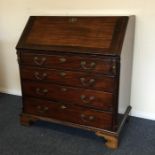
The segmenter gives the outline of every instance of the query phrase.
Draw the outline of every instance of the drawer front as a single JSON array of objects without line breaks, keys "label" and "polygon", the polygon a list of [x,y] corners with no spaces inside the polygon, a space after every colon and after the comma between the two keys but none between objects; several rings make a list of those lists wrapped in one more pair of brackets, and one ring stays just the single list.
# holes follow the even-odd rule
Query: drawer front
[{"label": "drawer front", "polygon": [[99,109],[111,111],[112,110],[113,98],[113,94],[111,93],[107,93],[105,92],[92,90],[79,88],[69,87],[52,84],[39,83],[35,82],[24,81],[22,85],[23,87],[23,94],[26,95],[30,96],[43,98],[46,99],[50,99],[58,102],[71,103],[76,103],[74,104],[82,105]]},{"label": "drawer front", "polygon": [[114,77],[106,76],[98,74],[86,73],[82,72],[68,71],[61,70],[47,69],[43,69],[28,67],[22,67],[21,70],[21,75],[22,79],[33,80],[46,82],[50,82],[58,84],[66,85],[70,86],[81,87],[92,89],[102,90],[108,92],[113,92],[115,87],[115,79]]},{"label": "drawer front", "polygon": [[79,70],[86,71],[99,72],[105,74],[112,74],[112,75],[116,74],[116,63],[115,59],[109,58],[102,58],[104,59],[96,58],[89,58],[85,56],[83,57],[77,56],[51,55],[35,54],[25,53],[21,53],[21,64],[29,65],[33,66],[37,66],[41,67],[58,69],[73,70]]},{"label": "drawer front", "polygon": [[90,109],[72,105],[68,105],[59,103],[52,102],[44,100],[40,100],[32,98],[26,98],[26,100],[24,102],[24,113],[27,113],[44,117],[52,118],[58,120],[62,121],[71,122],[77,124],[95,127],[99,128],[108,129],[110,130],[112,126],[112,114],[107,112],[101,112],[94,110],[90,110]]}]

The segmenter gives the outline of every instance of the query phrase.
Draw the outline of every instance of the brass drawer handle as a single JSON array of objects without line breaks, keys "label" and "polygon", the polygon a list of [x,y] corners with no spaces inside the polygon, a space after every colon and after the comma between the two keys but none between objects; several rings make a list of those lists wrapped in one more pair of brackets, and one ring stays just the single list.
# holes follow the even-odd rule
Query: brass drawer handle
[{"label": "brass drawer handle", "polygon": [[59,75],[63,77],[67,75],[66,74],[65,72],[60,72]]},{"label": "brass drawer handle", "polygon": [[37,80],[42,80],[46,78],[47,77],[47,73],[44,73],[40,74],[39,72],[35,72],[34,75]]},{"label": "brass drawer handle", "polygon": [[116,65],[113,65],[112,68],[114,71],[116,69]]},{"label": "brass drawer handle", "polygon": [[116,74],[116,69],[117,71],[116,67],[117,68],[116,64],[116,60],[114,60],[116,59],[112,60],[112,68],[111,66],[112,70],[112,73],[115,74]]},{"label": "brass drawer handle", "polygon": [[88,65],[86,61],[81,61],[80,66],[81,64],[82,69],[88,70],[91,69],[95,68],[96,64],[95,62],[92,62]]},{"label": "brass drawer handle", "polygon": [[42,114],[46,113],[49,109],[46,105],[45,107],[38,106],[37,107],[38,112]]},{"label": "brass drawer handle", "polygon": [[82,77],[81,76],[80,80],[83,86],[90,86],[95,83],[95,79],[91,79],[87,80],[86,78]]},{"label": "brass drawer handle", "polygon": [[61,91],[66,92],[67,90],[67,88],[65,87],[61,87]]},{"label": "brass drawer handle", "polygon": [[66,62],[66,58],[62,57],[60,58],[59,59],[60,63],[62,63]]},{"label": "brass drawer handle", "polygon": [[36,88],[36,93],[40,95],[46,95],[48,93],[48,89],[45,89],[41,90],[40,88]]},{"label": "brass drawer handle", "polygon": [[93,116],[89,116],[89,118],[88,116],[89,120],[94,120],[96,118]]},{"label": "brass drawer handle", "polygon": [[61,105],[60,108],[63,109],[67,109],[67,106],[63,105]]},{"label": "brass drawer handle", "polygon": [[89,116],[87,116],[83,114],[80,115],[80,116],[82,120],[82,121],[87,122],[95,120],[95,117],[91,115]]},{"label": "brass drawer handle", "polygon": [[46,60],[46,57],[38,58],[36,55],[36,58],[35,56],[33,60],[36,65],[40,66],[44,64]]},{"label": "brass drawer handle", "polygon": [[88,104],[92,102],[95,98],[95,96],[86,97],[85,95],[81,95],[80,97],[83,103]]},{"label": "brass drawer handle", "polygon": [[112,65],[112,73],[115,74],[116,74],[116,65]]},{"label": "brass drawer handle", "polygon": [[77,18],[73,17],[71,18],[69,18],[69,22],[72,23],[73,23],[77,22]]}]

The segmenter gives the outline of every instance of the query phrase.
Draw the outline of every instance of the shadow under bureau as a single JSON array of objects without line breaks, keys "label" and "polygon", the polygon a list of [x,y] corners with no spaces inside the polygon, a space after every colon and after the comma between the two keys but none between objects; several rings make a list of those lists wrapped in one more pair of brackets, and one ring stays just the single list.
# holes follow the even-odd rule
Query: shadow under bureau
[{"label": "shadow under bureau", "polygon": [[[111,148],[117,148],[119,135],[122,128],[126,120],[131,108],[129,105],[130,101],[131,73],[132,73],[132,57],[134,29],[134,16],[126,17],[128,16],[88,17],[42,16],[31,16],[28,21],[19,41],[17,47],[17,52],[20,71],[21,82],[23,102],[23,109],[20,116],[21,124],[28,125],[32,122],[39,120],[48,121],[93,131],[99,136],[103,137],[107,140],[106,145]],[[119,122],[118,115],[119,111],[124,113],[123,117]]]}]

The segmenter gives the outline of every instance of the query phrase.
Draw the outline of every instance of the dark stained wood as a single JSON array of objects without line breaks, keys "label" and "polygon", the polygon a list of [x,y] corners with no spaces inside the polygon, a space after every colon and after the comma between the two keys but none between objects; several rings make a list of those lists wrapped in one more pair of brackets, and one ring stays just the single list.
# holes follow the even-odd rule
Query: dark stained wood
[{"label": "dark stained wood", "polygon": [[101,74],[97,74],[86,72],[69,71],[63,70],[48,69],[33,67],[21,67],[21,75],[22,79],[28,80],[32,80],[40,82],[46,82],[64,85],[78,87],[90,89],[101,90],[108,92],[113,92],[114,90],[114,86],[116,82],[115,77],[111,76],[106,76]]},{"label": "dark stained wood", "polygon": [[100,91],[86,89],[71,87],[57,85],[53,84],[39,83],[37,82],[23,81],[23,91],[24,95],[32,96],[34,97],[38,97],[46,99],[50,99],[58,102],[71,103],[91,107],[98,109],[111,111],[112,109],[113,99],[113,95],[114,94]]},{"label": "dark stained wood", "polygon": [[85,53],[88,49],[89,53],[103,54],[118,55],[121,50],[121,46],[117,46],[117,44],[122,45],[123,41],[122,39],[125,33],[126,25],[128,18],[127,16],[99,17],[47,17],[41,16],[43,17],[39,17],[31,16],[26,28],[17,46],[17,49],[23,49],[52,50],[61,51],[62,47],[64,52],[66,51],[79,52]]},{"label": "dark stained wood", "polygon": [[[94,20],[89,18],[84,18],[84,19],[79,17],[69,18],[52,18],[52,20],[51,21],[49,16],[45,18],[39,17],[38,20],[35,20],[31,29],[30,35],[27,37],[26,44],[36,44],[47,46],[55,45],[58,46],[78,46],[94,48],[93,47],[105,48],[109,48],[112,38],[112,36],[115,24],[117,19],[115,18],[108,20],[110,19],[99,18],[98,20]],[[96,27],[100,28],[98,30],[100,31],[96,32]]]},{"label": "dark stained wood", "polygon": [[40,116],[52,118],[59,120],[71,122],[77,124],[85,125],[90,126],[98,127],[99,128],[106,129],[110,130],[111,128],[112,117],[111,113],[95,111],[96,110],[91,110],[86,108],[62,103],[56,103],[49,101],[35,99],[31,98],[27,98],[24,102],[24,112],[30,114],[34,114]]},{"label": "dark stained wood", "polygon": [[[116,25],[115,24],[115,29],[113,35],[113,39],[111,43],[111,49],[113,49],[115,51],[116,55],[120,55],[121,54],[120,52],[122,48],[125,34],[128,21],[128,18],[124,17],[122,17],[118,19]],[[120,50],[115,50],[118,49]]]},{"label": "dark stained wood", "polygon": [[21,64],[31,66],[36,66],[46,68],[62,69],[71,70],[79,70],[88,72],[97,72],[105,74],[109,74],[111,75],[116,74],[116,62],[115,58],[111,58],[111,57],[105,59],[95,58],[82,57],[74,55],[75,56],[65,55],[54,55],[36,54],[26,53],[22,53],[21,56]]},{"label": "dark stained wood", "polygon": [[[128,114],[131,109],[129,106],[123,119],[119,124],[118,117],[118,108],[121,101],[125,108],[129,105],[129,96],[130,88],[129,86],[131,79],[130,75],[131,71],[132,59],[131,52],[132,54],[133,41],[134,17],[120,16],[98,17],[67,17],[33,16],[30,17],[18,43],[16,47],[20,72],[21,84],[23,99],[23,108],[20,117],[21,124],[27,125],[38,120],[42,120],[80,128],[93,131],[99,136],[103,137],[107,140],[106,145],[111,148],[117,148],[118,146],[120,132],[125,123]],[[127,98],[127,102],[123,99]]]}]

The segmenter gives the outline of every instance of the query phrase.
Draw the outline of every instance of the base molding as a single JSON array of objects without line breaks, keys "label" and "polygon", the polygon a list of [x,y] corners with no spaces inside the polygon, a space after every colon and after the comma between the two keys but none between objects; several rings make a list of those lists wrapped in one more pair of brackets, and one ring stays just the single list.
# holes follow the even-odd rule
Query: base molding
[{"label": "base molding", "polygon": [[85,130],[89,130],[90,131],[95,132],[96,135],[105,139],[106,140],[105,145],[107,147],[111,149],[117,149],[119,144],[119,137],[127,119],[131,110],[131,106],[128,106],[121,121],[120,121],[117,131],[110,131],[102,129],[95,128],[93,127],[78,125],[71,123],[67,123],[67,122],[65,123],[60,121],[60,122],[51,118],[40,117],[40,116],[28,114],[26,113],[22,113],[20,116],[20,121],[21,125],[28,126],[32,124],[30,123],[36,122],[34,121],[40,120],[44,121],[53,122],[55,123],[67,125],[67,126],[80,128]]},{"label": "base molding", "polygon": [[155,113],[148,113],[139,111],[132,109],[131,116],[132,116],[145,119],[151,120],[155,120]]},{"label": "base molding", "polygon": [[100,132],[96,132],[96,135],[100,137],[102,137],[106,140],[105,145],[105,146],[109,148],[114,149],[118,148],[118,144],[119,140],[118,139],[118,135],[117,134],[111,135],[106,133]]}]

